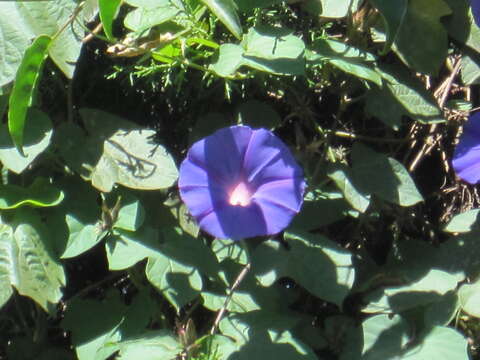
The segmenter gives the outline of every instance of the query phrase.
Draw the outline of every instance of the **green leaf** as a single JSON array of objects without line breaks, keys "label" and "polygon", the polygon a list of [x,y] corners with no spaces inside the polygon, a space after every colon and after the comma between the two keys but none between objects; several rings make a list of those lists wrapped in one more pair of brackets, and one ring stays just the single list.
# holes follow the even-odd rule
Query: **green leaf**
[{"label": "green leaf", "polygon": [[114,271],[126,269],[134,265],[147,257],[152,257],[161,256],[160,252],[160,246],[158,242],[159,234],[157,229],[155,229],[147,226],[136,232],[132,232],[121,230],[115,230],[115,236],[108,237],[106,244],[107,257],[109,266],[109,269]]},{"label": "green leaf", "polygon": [[172,158],[161,145],[157,145],[149,143],[149,138],[155,134],[155,131],[149,130],[133,130],[127,133],[122,130],[120,130],[104,142],[104,151],[92,174],[92,184],[100,190],[106,192],[111,191],[114,184],[117,183],[132,188],[146,190],[152,190],[170,187],[178,177],[178,173],[174,162]]},{"label": "green leaf", "polygon": [[370,203],[370,197],[368,194],[364,194],[357,189],[351,180],[352,177],[351,170],[345,165],[337,163],[338,164],[330,164],[328,172],[328,177],[333,180],[339,189],[343,194],[346,200],[350,203],[352,207],[360,212],[365,212],[368,207]]},{"label": "green leaf", "polygon": [[62,296],[61,288],[65,285],[65,275],[62,267],[53,251],[53,247],[51,243],[51,237],[39,218],[35,214],[25,211],[17,211],[15,218],[16,230],[7,225],[0,224],[0,255],[2,260],[0,266],[0,281],[2,288],[0,295],[0,305],[4,304],[11,295],[11,286],[15,287],[21,295],[28,296],[38,303],[46,311],[53,311]]},{"label": "green leaf", "polygon": [[132,196],[127,197],[123,196],[122,201],[122,205],[118,213],[117,219],[113,227],[130,231],[134,231],[138,230],[143,223],[145,218],[145,211],[139,200]]},{"label": "green leaf", "polygon": [[[23,2],[0,2],[0,12],[3,16],[0,20],[0,32],[3,36],[0,40],[0,58],[5,59],[0,68],[0,86],[12,81],[19,66],[26,48],[30,45],[31,39],[41,35],[53,36],[68,23],[72,14],[77,11],[78,2],[71,0],[59,0],[46,2],[29,1]],[[84,30],[79,24],[90,10],[91,6],[86,6],[77,14],[79,21],[75,21],[68,26],[54,39],[49,47],[48,53],[50,57],[68,78],[72,78],[78,56],[80,52]]]},{"label": "green leaf", "polygon": [[52,39],[49,36],[43,35],[36,38],[30,47],[27,48],[23,57],[15,78],[15,82],[9,100],[8,125],[9,132],[15,145],[21,154],[23,155],[24,128],[28,109],[34,103],[34,96],[39,77],[40,77],[44,62],[47,56],[47,51]]},{"label": "green leaf", "polygon": [[243,54],[244,50],[240,45],[232,44],[222,44],[218,50],[218,56],[215,62],[210,65],[210,69],[218,75],[222,77],[228,77],[233,75],[243,63]]},{"label": "green leaf", "polygon": [[256,8],[263,8],[278,4],[282,2],[282,0],[236,0],[236,3],[241,11],[244,12],[250,11],[255,9]]},{"label": "green leaf", "polygon": [[234,1],[230,0],[201,0],[210,10],[227,28],[237,39],[240,39],[242,35],[242,30],[239,18],[237,12],[237,7]]},{"label": "green leaf", "polygon": [[423,85],[417,79],[413,78],[405,71],[401,71],[397,68],[383,66],[379,71],[385,80],[382,88],[373,87],[367,94],[366,111],[384,122],[396,130],[400,127],[402,116],[407,116],[423,124],[429,124],[445,122],[442,112],[432,94],[426,91]]},{"label": "green leaf", "polygon": [[408,7],[404,19],[399,29],[394,42],[394,50],[408,66],[424,74],[433,75],[437,74],[447,55],[448,45],[447,33],[443,25],[439,20],[452,12],[443,0],[409,0]]},{"label": "green leaf", "polygon": [[441,296],[439,300],[434,302],[430,304],[423,309],[425,309],[423,318],[424,326],[426,329],[430,328],[434,326],[446,326],[452,322],[458,312],[459,306],[459,300],[455,289],[446,293],[445,295]]},{"label": "green leaf", "polygon": [[170,302],[177,310],[197,296],[202,288],[203,282],[200,276],[200,272],[212,278],[218,278],[218,270],[216,258],[211,251],[200,239],[196,239],[184,234],[178,228],[167,228],[162,230],[161,237],[164,241],[160,246],[160,252],[154,256],[150,256],[147,264],[146,273],[148,279]]},{"label": "green leaf", "polygon": [[22,173],[29,165],[33,163],[38,156],[49,146],[53,131],[51,122],[48,116],[44,113],[38,110],[32,108],[28,111],[26,125],[24,130],[23,155],[19,152],[13,143],[8,133],[6,125],[0,126],[0,160],[3,165],[10,170],[18,174]]},{"label": "green leaf", "polygon": [[461,63],[461,77],[462,81],[465,85],[469,85],[476,84],[480,83],[480,57],[478,53],[472,52],[465,50],[464,56],[462,56]]},{"label": "green leaf", "polygon": [[386,201],[394,203],[403,206],[411,206],[424,200],[419,192],[414,182],[405,168],[400,162],[383,154],[375,152],[369,148],[359,143],[355,143],[352,152],[353,174],[355,182],[364,194],[374,194]]},{"label": "green leaf", "polygon": [[16,185],[0,185],[0,209],[14,209],[26,205],[37,207],[48,207],[55,206],[61,203],[64,197],[64,193],[53,186],[44,178],[37,177],[34,181],[27,189]]},{"label": "green leaf", "polygon": [[96,245],[102,238],[98,226],[90,224],[85,225],[74,217],[68,214],[66,216],[66,221],[69,232],[69,238],[61,258],[71,258],[79,255],[87,251]]},{"label": "green leaf", "polygon": [[176,220],[178,225],[180,225],[181,229],[188,234],[195,238],[197,238],[200,231],[198,224],[195,220],[190,214],[188,209],[185,204],[177,195],[168,199],[164,203],[169,209],[171,213]]},{"label": "green leaf", "polygon": [[256,70],[273,74],[280,75],[287,75],[291,76],[298,75],[305,75],[305,61],[303,57],[295,59],[282,58],[270,60],[261,58],[244,56],[242,64]]},{"label": "green leaf", "polygon": [[215,238],[212,243],[212,249],[219,262],[223,262],[225,260],[232,260],[239,264],[245,265],[248,261],[248,257],[246,252],[244,248],[237,242],[231,240],[225,239],[219,239]]},{"label": "green leaf", "polygon": [[168,330],[158,330],[160,331],[150,332],[143,336],[133,339],[131,339],[118,343],[119,351],[119,355],[118,360],[136,360],[141,359],[158,360],[175,359],[182,350],[182,346],[175,337],[174,338]]},{"label": "green leaf", "polygon": [[92,185],[103,192],[107,192],[111,191],[115,183],[117,183],[131,188],[145,190],[153,190],[171,187],[178,177],[178,172],[174,162],[170,154],[161,145],[152,143],[150,138],[155,135],[155,131],[151,130],[133,130],[127,131],[121,130],[117,130],[114,134],[104,141],[102,154],[92,173]]},{"label": "green leaf", "polygon": [[310,0],[305,2],[303,6],[307,11],[315,15],[328,18],[342,18],[346,16],[349,12],[355,12],[358,5],[358,0]]},{"label": "green leaf", "polygon": [[13,237],[13,229],[9,226],[4,224],[0,224],[0,296],[0,309],[7,302],[13,293],[12,287],[11,276],[13,272],[14,261],[15,251],[16,253],[15,241]]},{"label": "green leaf", "polygon": [[141,6],[136,9],[128,13],[124,21],[125,27],[140,34],[149,29],[157,25],[164,23],[173,19],[182,9],[176,6],[176,2],[175,4],[168,0],[161,0],[154,3],[155,2],[148,1],[144,3],[130,3],[135,6]]},{"label": "green leaf", "polygon": [[286,237],[290,250],[283,249],[277,242],[267,241],[258,246],[253,255],[252,270],[260,283],[264,286],[269,286],[278,279],[285,276],[292,278],[311,293],[320,298],[334,303],[340,306],[352,287],[355,275],[355,271],[352,265],[351,254],[323,236],[299,232],[295,233],[286,233]]},{"label": "green leaf", "polygon": [[409,270],[405,268],[402,280],[404,284],[387,288],[381,291],[381,296],[379,296],[379,292],[375,292],[368,298],[372,300],[363,311],[368,312],[388,312],[399,313],[416,307],[430,304],[438,301],[447,293],[455,289],[462,276],[436,269],[429,270],[418,279],[408,279],[409,276],[415,277],[416,273],[416,269]]},{"label": "green leaf", "polygon": [[47,311],[52,310],[51,305],[58,303],[62,296],[61,288],[65,285],[65,277],[63,268],[54,255],[52,255],[47,246],[43,243],[49,240],[29,224],[25,223],[18,226],[15,230],[14,235],[18,249],[18,268],[16,274],[19,278],[18,282],[14,284],[20,294],[28,296],[32,298]]},{"label": "green leaf", "polygon": [[[322,226],[324,226],[345,218],[350,208],[349,204],[339,194],[338,198],[324,198],[312,201],[305,201],[300,212],[293,220],[289,228],[299,229],[303,231],[308,230],[308,231],[316,229]],[[320,218],[318,215],[319,213],[323,214]]]},{"label": "green leaf", "polygon": [[379,73],[375,70],[371,64],[375,59],[372,55],[344,43],[326,39],[320,39],[315,42],[311,50],[307,55],[307,60],[313,64],[326,62],[343,71],[359,78],[371,81],[380,86],[382,85],[382,79]]},{"label": "green leaf", "polygon": [[399,30],[405,18],[406,12],[407,12],[408,0],[399,0],[395,2],[387,0],[369,0],[370,3],[379,11],[383,18],[386,30],[386,34],[387,40],[381,54],[385,54],[388,52],[396,38]]},{"label": "green leaf", "polygon": [[480,281],[478,280],[473,283],[469,284],[464,284],[460,287],[458,291],[459,301],[461,309],[470,315],[475,317],[480,318]]},{"label": "green leaf", "polygon": [[65,316],[62,322],[62,327],[70,331],[73,346],[74,346],[79,360],[106,359],[117,349],[113,348],[105,348],[105,344],[121,340],[120,336],[115,330],[120,324],[127,309],[117,296],[115,296],[111,293],[107,293],[106,299],[99,301],[87,299],[85,300],[77,298],[70,302],[65,312]]},{"label": "green leaf", "polygon": [[305,48],[305,44],[299,37],[295,36],[291,30],[287,28],[261,26],[261,27],[250,28],[248,33],[244,37],[242,41],[242,45],[245,49],[244,56],[258,58],[267,60],[284,59],[296,59],[303,55]]},{"label": "green leaf", "polygon": [[244,36],[241,44],[244,48],[244,52],[242,64],[261,71],[282,75],[299,75],[304,74],[305,68],[305,60],[303,55],[305,48],[304,42],[298,37],[292,34],[291,29],[265,26],[250,28],[249,33]]},{"label": "green leaf", "polygon": [[309,347],[293,337],[289,330],[298,322],[298,319],[289,314],[284,315],[280,313],[264,311],[255,311],[245,314],[238,314],[224,318],[220,323],[220,329],[223,335],[227,336],[235,340],[237,351],[230,356],[231,358],[259,359],[264,358],[273,358],[281,360],[317,360],[318,358]]},{"label": "green leaf", "polygon": [[86,251],[102,238],[100,224],[97,224],[101,216],[101,208],[98,199],[99,195],[91,185],[77,176],[67,176],[56,181],[56,185],[62,190],[65,195],[64,201],[58,206],[52,209],[53,213],[48,216],[47,220],[47,224],[50,228],[55,229],[54,234],[56,237],[57,250],[64,258],[75,256]]},{"label": "green leaf", "polygon": [[473,209],[460,214],[454,215],[445,228],[444,231],[452,233],[464,233],[469,232],[477,228],[477,220],[480,209]]},{"label": "green leaf", "polygon": [[437,326],[428,331],[424,336],[420,344],[412,349],[403,356],[402,359],[411,360],[422,360],[426,359],[447,360],[455,359],[462,360],[466,360],[470,359],[467,349],[468,347],[467,339],[462,334],[451,328]]},{"label": "green leaf", "polygon": [[[218,359],[230,359],[231,354],[236,351],[236,346],[234,341],[226,336],[220,335],[211,335],[206,338],[204,342],[203,340],[201,344],[207,347],[206,352],[211,351],[210,349],[213,349],[213,353],[218,356]],[[202,350],[204,349],[202,346]]]},{"label": "green leaf", "polygon": [[462,47],[461,72],[462,81],[465,85],[478,84],[480,79],[480,57],[478,50],[480,47],[480,29],[475,23],[470,5],[470,1],[464,0],[444,0],[452,11],[452,15],[441,20],[446,26],[449,35],[461,44],[467,45]]},{"label": "green leaf", "polygon": [[99,8],[99,13],[105,34],[108,39],[114,39],[112,26],[114,18],[115,18],[121,3],[121,0],[99,0],[98,4]]},{"label": "green leaf", "polygon": [[178,311],[186,304],[197,296],[201,290],[203,285],[201,277],[197,270],[194,268],[176,261],[165,256],[158,256],[154,258],[150,258],[147,264],[146,273],[148,279],[176,309]]},{"label": "green leaf", "polygon": [[277,112],[269,105],[264,102],[262,102],[255,100],[251,100],[242,104],[238,107],[237,114],[238,122],[242,124],[250,126],[254,128],[264,128],[272,130],[273,129],[281,124],[281,119]]},{"label": "green leaf", "polygon": [[405,321],[402,320],[400,316],[396,315],[392,317],[387,315],[378,315],[367,319],[367,320],[362,323],[363,333],[363,348],[361,358],[366,360],[381,359],[392,359],[401,354],[403,347],[407,345],[409,328]]},{"label": "green leaf", "polygon": [[[230,312],[240,313],[244,313],[261,309],[260,305],[256,302],[252,294],[248,293],[240,292],[236,291],[232,296],[228,304],[226,309]],[[208,291],[202,291],[201,295],[203,300],[203,306],[208,309],[212,311],[218,311],[224,306],[227,297],[226,295],[222,295]]]}]

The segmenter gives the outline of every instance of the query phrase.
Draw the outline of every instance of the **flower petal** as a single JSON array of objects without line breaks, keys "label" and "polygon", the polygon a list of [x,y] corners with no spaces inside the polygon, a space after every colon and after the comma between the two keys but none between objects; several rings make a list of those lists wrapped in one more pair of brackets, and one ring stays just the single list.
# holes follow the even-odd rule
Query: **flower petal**
[{"label": "flower petal", "polygon": [[259,199],[255,202],[262,210],[264,218],[266,219],[266,229],[265,234],[271,235],[276,234],[280,232],[288,226],[293,218],[297,213],[291,209],[288,208],[279,203],[264,199]]},{"label": "flower petal", "polygon": [[[197,220],[201,228],[214,236],[221,238],[231,238],[236,240],[256,236],[275,234],[284,229],[301,207],[305,185],[302,169],[298,166],[288,148],[272,133],[265,129],[253,130],[245,126],[233,126],[219,131],[195,143],[189,151],[180,168],[179,188],[181,197],[191,213]],[[234,193],[242,183],[253,197],[244,200],[245,195]],[[243,197],[230,202],[233,195]]]},{"label": "flower petal", "polygon": [[480,136],[474,133],[473,135],[469,133],[466,128],[461,137],[459,143],[456,147],[454,152],[452,164],[455,171],[460,178],[472,184],[477,183],[480,179]]},{"label": "flower petal", "polygon": [[190,186],[207,187],[212,180],[208,175],[207,170],[192,162],[186,159],[181,163],[180,169],[180,173],[183,175],[179,179],[178,184],[179,188]]},{"label": "flower petal", "polygon": [[470,0],[473,17],[478,27],[479,25],[480,27],[480,0]]},{"label": "flower petal", "polygon": [[212,189],[208,187],[195,187],[197,186],[189,187],[188,186],[180,189],[180,195],[182,199],[187,205],[191,215],[195,217],[201,217],[215,209],[217,207],[223,206],[226,204],[224,195],[223,197],[221,191],[212,191]]},{"label": "flower petal", "polygon": [[235,240],[257,236],[259,236],[267,234],[265,220],[261,211],[258,205],[254,204],[248,207],[230,206],[218,207],[211,212],[199,219],[199,224],[202,229],[214,236],[218,238],[229,238]]},{"label": "flower petal", "polygon": [[259,129],[254,132],[247,150],[245,154],[244,165],[245,172],[247,179],[254,187],[258,187],[267,182],[273,180],[286,179],[296,177],[303,178],[303,173],[301,169],[297,164],[289,149],[274,135],[270,132],[264,129]]},{"label": "flower petal", "polygon": [[252,130],[248,127],[244,126],[236,126],[222,129],[207,137],[195,143],[188,152],[188,159],[199,166],[207,169],[208,173],[216,178],[220,181],[229,183],[237,181],[241,173],[244,155],[252,134]]},{"label": "flower petal", "polygon": [[[257,190],[252,198],[253,201],[264,200],[276,205],[281,206],[295,213],[299,213],[303,199],[303,195],[305,187],[305,182],[301,179],[292,178],[294,179],[277,180],[269,182],[260,186]],[[270,214],[264,213],[265,219],[270,219]]]}]

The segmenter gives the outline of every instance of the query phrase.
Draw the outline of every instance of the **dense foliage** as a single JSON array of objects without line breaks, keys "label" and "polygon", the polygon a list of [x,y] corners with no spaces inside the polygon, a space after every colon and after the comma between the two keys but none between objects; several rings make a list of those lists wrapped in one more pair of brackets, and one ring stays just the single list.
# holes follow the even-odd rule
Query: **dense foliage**
[{"label": "dense foliage", "polygon": [[[477,244],[480,197],[475,187],[457,178],[450,163],[465,120],[479,102],[477,84],[480,80],[480,33],[467,0],[51,0],[33,1],[0,1],[0,152],[1,174],[0,197],[0,359],[108,359],[277,360],[470,359],[478,358],[480,327],[480,248]],[[303,207],[283,233],[237,241],[214,238],[201,230],[180,198],[177,183],[179,166],[192,144],[219,129],[237,124],[271,130],[288,146],[303,169],[307,185]]]}]

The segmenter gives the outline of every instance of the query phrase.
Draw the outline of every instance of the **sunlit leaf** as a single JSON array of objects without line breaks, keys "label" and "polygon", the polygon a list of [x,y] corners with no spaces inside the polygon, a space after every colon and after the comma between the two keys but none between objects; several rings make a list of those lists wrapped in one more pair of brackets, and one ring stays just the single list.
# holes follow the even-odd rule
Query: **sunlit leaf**
[{"label": "sunlit leaf", "polygon": [[3,35],[0,41],[0,57],[2,64],[0,68],[0,86],[8,83],[13,80],[25,51],[33,38],[42,35],[54,36],[63,28],[62,32],[53,40],[48,50],[49,56],[68,78],[72,78],[77,59],[79,55],[84,31],[79,22],[74,21],[69,24],[70,18],[75,12],[80,20],[89,13],[94,12],[96,7],[88,4],[82,9],[76,7],[80,4],[73,0],[59,0],[43,2],[34,1],[12,2],[0,2],[0,12],[3,16],[0,20],[0,31]]},{"label": "sunlit leaf", "polygon": [[46,311],[52,311],[62,296],[61,288],[65,285],[65,275],[62,267],[53,251],[52,243],[47,230],[36,215],[30,212],[20,211],[16,214],[16,228],[1,224],[0,228],[0,281],[2,288],[0,294],[0,305],[4,304],[12,294],[12,286],[14,286],[20,294],[31,298]]},{"label": "sunlit leaf", "polygon": [[234,36],[240,39],[242,34],[242,30],[239,18],[237,12],[237,7],[234,1],[230,0],[202,0],[203,4],[204,2],[212,12],[227,28]]},{"label": "sunlit leaf", "polygon": [[0,185],[0,209],[12,209],[27,205],[37,207],[47,207],[59,205],[64,197],[63,192],[59,190],[52,185],[44,178],[35,178],[33,183],[27,188],[21,187],[17,185]]},{"label": "sunlit leaf", "polygon": [[23,148],[23,155],[19,153],[12,141],[8,133],[6,125],[0,126],[0,160],[3,165],[10,170],[18,174],[23,172],[29,165],[33,163],[42,152],[49,146],[53,131],[51,122],[48,116],[44,113],[38,110],[31,108],[28,112],[24,131]]},{"label": "sunlit leaf", "polygon": [[477,280],[476,282],[469,284],[463,284],[458,291],[459,301],[461,309],[470,315],[480,318],[480,282]]},{"label": "sunlit leaf", "polygon": [[91,224],[85,225],[72,216],[67,214],[66,217],[66,222],[68,227],[69,233],[69,237],[62,258],[69,258],[77,256],[87,251],[97,244],[101,239],[99,227]]},{"label": "sunlit leaf", "polygon": [[131,30],[135,31],[140,34],[154,26],[164,23],[174,18],[181,10],[181,9],[168,0],[162,0],[155,2],[148,2],[144,4],[140,3],[135,3],[135,6],[141,6],[127,14],[124,21],[126,27]]},{"label": "sunlit leaf", "polygon": [[21,154],[23,154],[24,132],[25,123],[28,109],[33,103],[37,85],[45,59],[46,59],[48,48],[52,40],[49,36],[43,35],[36,38],[30,47],[27,48],[17,72],[13,89],[10,95],[8,118],[8,126],[9,132],[15,145]]},{"label": "sunlit leaf", "polygon": [[454,358],[460,360],[466,360],[470,359],[467,349],[468,345],[467,340],[462,334],[451,328],[437,326],[425,333],[420,344],[412,349],[403,356],[403,359],[414,360],[432,359],[443,360],[449,360]]},{"label": "sunlit leaf", "polygon": [[317,64],[328,63],[342,71],[363,79],[371,81],[380,86],[382,85],[382,79],[379,73],[374,69],[372,64],[375,59],[372,54],[367,53],[356,48],[340,42],[326,39],[321,39],[316,41],[311,49],[307,54],[307,60],[313,64]]},{"label": "sunlit leaf", "polygon": [[478,216],[480,209],[473,209],[463,213],[453,216],[447,225],[444,230],[445,231],[453,233],[463,233],[471,231],[477,228],[477,222]]},{"label": "sunlit leaf", "polygon": [[122,0],[99,0],[98,4],[99,8],[99,13],[105,34],[108,39],[113,39],[113,28],[112,30],[113,21],[118,11],[120,5]]}]

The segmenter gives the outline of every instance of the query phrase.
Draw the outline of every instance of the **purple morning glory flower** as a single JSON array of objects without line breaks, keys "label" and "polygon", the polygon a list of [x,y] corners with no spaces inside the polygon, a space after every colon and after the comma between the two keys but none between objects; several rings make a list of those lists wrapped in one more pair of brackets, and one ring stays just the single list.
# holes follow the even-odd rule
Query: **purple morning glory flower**
[{"label": "purple morning glory flower", "polygon": [[470,115],[468,122],[464,125],[463,132],[457,145],[454,152],[452,164],[455,171],[458,176],[469,183],[474,184],[480,180],[480,111]]},{"label": "purple morning glory flower", "polygon": [[480,26],[480,0],[470,0],[471,7],[473,16],[477,26]]},{"label": "purple morning glory flower", "polygon": [[203,230],[218,238],[230,238],[236,240],[256,236],[276,234],[284,229],[301,208],[305,186],[302,170],[296,162],[286,145],[270,131],[263,129],[254,130],[246,126],[234,126],[218,130],[213,134],[193,144],[180,167],[179,184],[180,196]]}]

